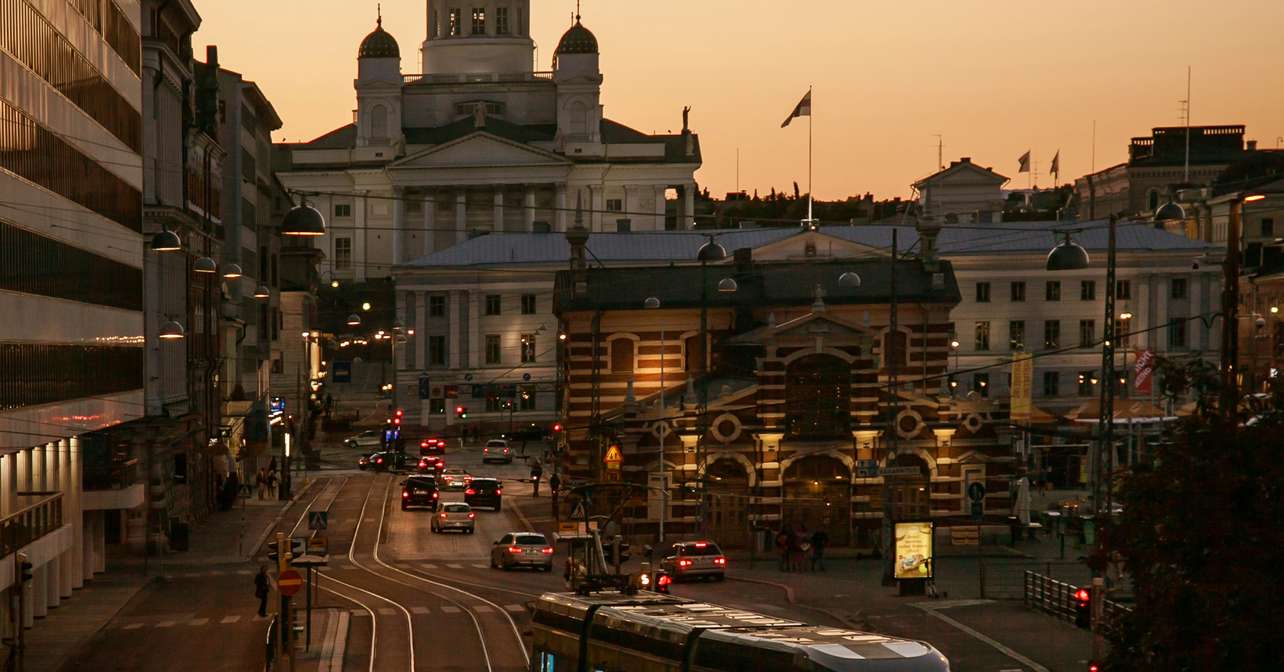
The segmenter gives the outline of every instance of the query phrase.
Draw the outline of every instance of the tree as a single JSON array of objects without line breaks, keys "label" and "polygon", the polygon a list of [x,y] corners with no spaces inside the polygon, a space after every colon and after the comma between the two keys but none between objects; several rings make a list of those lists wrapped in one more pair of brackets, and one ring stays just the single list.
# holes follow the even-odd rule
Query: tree
[{"label": "tree", "polygon": [[1267,400],[1243,404],[1230,419],[1214,406],[1218,390],[1215,368],[1193,365],[1168,368],[1164,376],[1166,394],[1186,390],[1205,400],[1194,415],[1176,426],[1148,459],[1124,472],[1119,491],[1123,512],[1104,538],[1111,557],[1121,558],[1134,587],[1135,607],[1112,634],[1112,650],[1105,667],[1110,670],[1279,670],[1284,632],[1278,625],[1284,606],[1284,467],[1280,449],[1284,426],[1284,400],[1278,392]]}]

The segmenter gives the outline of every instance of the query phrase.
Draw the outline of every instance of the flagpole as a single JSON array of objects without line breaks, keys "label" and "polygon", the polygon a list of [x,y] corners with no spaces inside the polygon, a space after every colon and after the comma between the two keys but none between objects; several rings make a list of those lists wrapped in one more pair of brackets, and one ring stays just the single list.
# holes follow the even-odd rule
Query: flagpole
[{"label": "flagpole", "polygon": [[813,86],[809,85],[808,102],[809,100],[809,112],[808,117],[809,121],[808,152],[808,213],[807,218],[809,227],[814,227],[813,212],[813,131],[814,109],[814,100],[812,97]]}]

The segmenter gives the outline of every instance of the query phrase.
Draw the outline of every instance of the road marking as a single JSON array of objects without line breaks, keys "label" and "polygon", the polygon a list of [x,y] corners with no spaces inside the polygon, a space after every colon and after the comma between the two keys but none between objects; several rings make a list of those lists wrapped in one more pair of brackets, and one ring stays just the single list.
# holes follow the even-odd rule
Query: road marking
[{"label": "road marking", "polygon": [[230,615],[221,619],[220,624],[232,624],[236,623],[240,620],[241,616],[239,615]]},{"label": "road marking", "polygon": [[508,604],[503,607],[510,612],[517,613],[524,613],[527,611],[525,606],[520,604]]},{"label": "road marking", "polygon": [[188,625],[193,626],[202,626],[208,624],[210,619],[208,618],[199,618],[188,621]]},{"label": "road marking", "polygon": [[438,566],[434,564],[423,564],[419,566],[422,570],[429,571],[434,571],[438,569]]},{"label": "road marking", "polygon": [[410,611],[414,614],[419,615],[426,615],[430,613],[430,611],[428,608],[420,606],[410,607]]},{"label": "road marking", "polygon": [[125,626],[121,629],[128,630],[133,630],[140,629],[145,625],[141,623],[131,623]]},{"label": "road marking", "polygon": [[462,565],[458,564],[446,564],[446,567],[452,569],[463,569]]},{"label": "road marking", "polygon": [[478,605],[473,607],[473,611],[477,613],[492,613],[493,609],[487,605]]},{"label": "road marking", "polygon": [[175,621],[169,620],[157,623],[156,628],[167,628],[172,627],[176,624]]},{"label": "road marking", "polygon": [[251,575],[255,573],[251,570],[237,570],[235,574],[245,576],[247,575]]},{"label": "road marking", "polygon": [[356,608],[350,610],[350,614],[353,616],[358,616],[362,617],[369,616],[369,612],[362,609],[354,609]]},{"label": "road marking", "polygon": [[458,607],[447,605],[441,607],[443,612],[449,614],[456,614],[460,612],[460,610]]},{"label": "road marking", "polygon": [[392,616],[396,615],[396,610],[390,607],[383,607],[376,610],[379,615],[384,616]]},{"label": "road marking", "polygon": [[474,568],[482,569],[486,569],[488,568],[488,564],[478,563],[473,563],[471,566]]},{"label": "road marking", "polygon": [[368,523],[373,524],[377,522],[377,519],[373,517],[368,517],[364,519],[364,522]]},{"label": "road marking", "polygon": [[954,619],[937,610],[934,606],[926,603],[912,603],[908,606],[920,609],[999,651],[999,652],[1028,667],[1035,672],[1050,672],[1048,668],[1039,664],[1015,651],[997,641]]},{"label": "road marking", "polygon": [[226,572],[219,570],[212,570],[207,573],[207,576],[225,576]]}]

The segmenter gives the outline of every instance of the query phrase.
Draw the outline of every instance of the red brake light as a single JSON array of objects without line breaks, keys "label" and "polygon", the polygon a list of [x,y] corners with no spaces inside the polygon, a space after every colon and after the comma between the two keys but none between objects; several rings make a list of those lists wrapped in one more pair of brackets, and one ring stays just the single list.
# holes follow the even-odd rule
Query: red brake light
[{"label": "red brake light", "polygon": [[447,514],[444,512],[443,512],[439,514],[439,518],[443,520],[444,520],[447,518]]},{"label": "red brake light", "polygon": [[695,548],[703,548],[707,547],[707,543],[705,542],[699,542],[695,543]]},{"label": "red brake light", "polygon": [[1090,594],[1088,590],[1084,588],[1079,588],[1074,595],[1075,600],[1081,603],[1085,604],[1090,601]]},{"label": "red brake light", "polygon": [[465,494],[468,495],[474,495],[476,494],[476,490],[472,488],[469,488],[465,490]]},{"label": "red brake light", "polygon": [[550,555],[554,553],[554,548],[550,546],[551,547],[546,547],[541,550],[542,553],[546,555]]},{"label": "red brake light", "polygon": [[692,565],[692,561],[688,559],[679,559],[678,564],[679,568],[687,567]]},{"label": "red brake light", "polygon": [[468,513],[468,517],[471,521],[471,519],[475,519],[476,515],[475,513],[471,512]]},{"label": "red brake light", "polygon": [[433,499],[437,499],[439,497],[439,493],[435,491],[432,493],[432,497]]},{"label": "red brake light", "polygon": [[721,557],[715,557],[713,561],[715,565],[719,565],[724,566],[727,564],[727,558],[719,556]]},{"label": "red brake light", "polygon": [[1100,667],[1097,663],[1093,662],[1089,664],[1088,669],[1089,672],[1100,672]]},{"label": "red brake light", "polygon": [[520,554],[523,550],[517,546],[510,546],[507,551],[512,554]]},{"label": "red brake light", "polygon": [[409,496],[409,492],[407,491],[403,491],[402,496],[404,498],[408,498]]}]

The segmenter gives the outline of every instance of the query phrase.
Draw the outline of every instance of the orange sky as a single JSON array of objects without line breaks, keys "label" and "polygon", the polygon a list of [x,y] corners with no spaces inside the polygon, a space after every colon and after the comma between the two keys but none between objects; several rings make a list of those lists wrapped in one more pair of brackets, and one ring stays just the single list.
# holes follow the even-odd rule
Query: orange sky
[{"label": "orange sky", "polygon": [[[791,189],[794,179],[807,189],[807,124],[778,127],[811,83],[815,86],[815,192],[825,199],[871,190],[878,198],[909,194],[908,184],[936,169],[936,133],[944,135],[946,161],[964,155],[1016,179],[1016,158],[1030,147],[1041,172],[1059,147],[1066,182],[1090,170],[1092,121],[1097,121],[1096,166],[1101,168],[1125,159],[1128,137],[1147,134],[1151,126],[1179,124],[1187,64],[1194,66],[1193,124],[1244,123],[1263,147],[1275,147],[1284,130],[1284,51],[1278,46],[1284,6],[1280,0],[1228,0],[1213,4],[1183,0],[1079,0],[1075,2],[1033,2],[1013,0],[648,0],[584,0],[584,23],[597,35],[601,46],[606,116],[644,131],[679,130],[682,105],[692,105],[691,125],[703,140],[704,166],[696,178],[717,195],[736,188],[736,148],[741,152],[740,183],[745,190]],[[258,82],[286,122],[276,139],[307,140],[352,120],[356,46],[374,26],[375,0],[194,0],[205,21],[193,40],[200,58],[206,44],[219,44],[221,64]],[[424,0],[383,0],[384,25],[401,43],[404,73],[420,72],[419,47],[425,32]],[[543,70],[574,9],[575,0],[533,0],[533,30]],[[1023,174],[1012,185],[1026,186]]]}]

